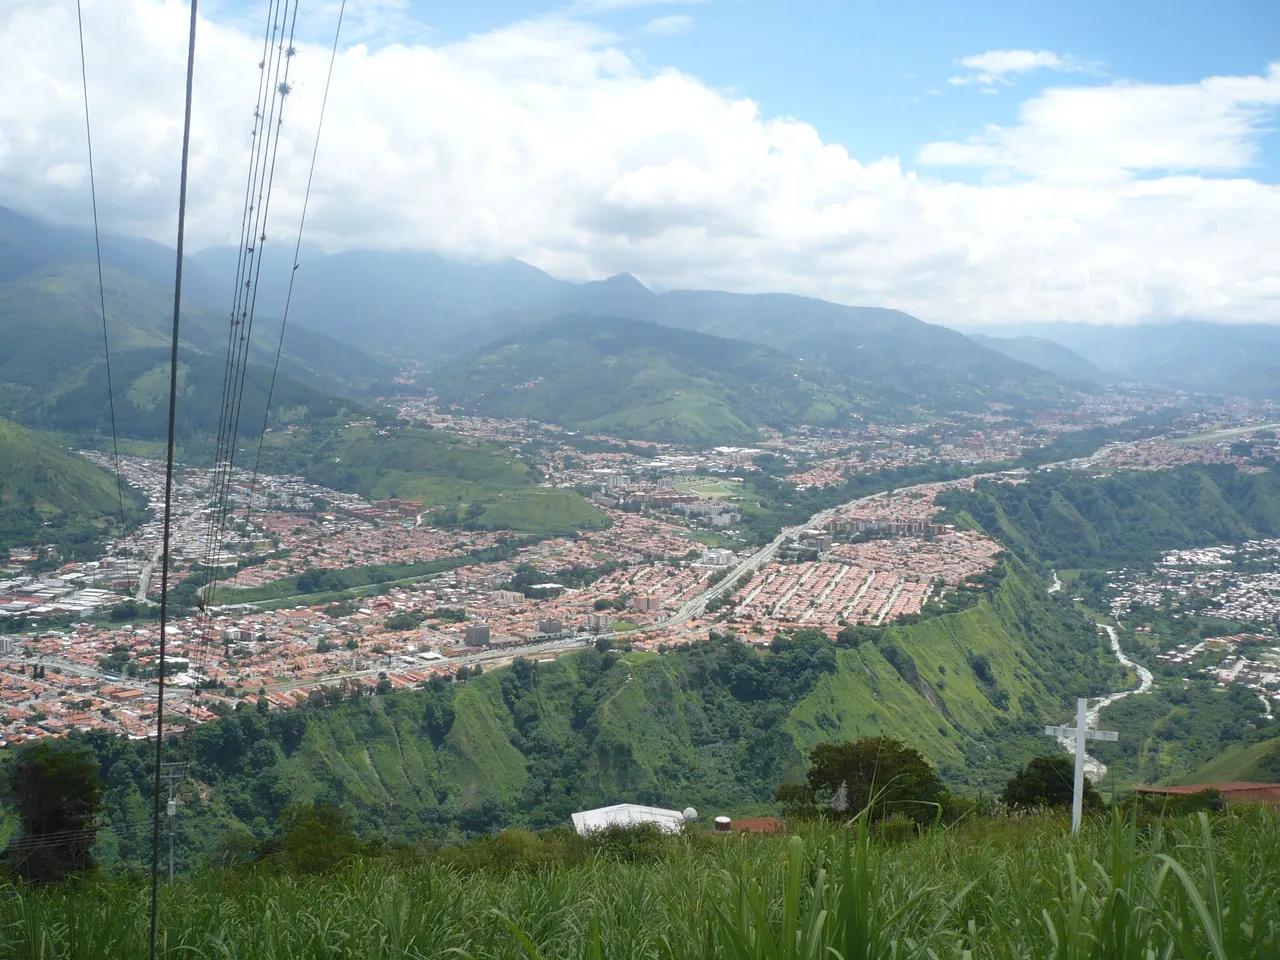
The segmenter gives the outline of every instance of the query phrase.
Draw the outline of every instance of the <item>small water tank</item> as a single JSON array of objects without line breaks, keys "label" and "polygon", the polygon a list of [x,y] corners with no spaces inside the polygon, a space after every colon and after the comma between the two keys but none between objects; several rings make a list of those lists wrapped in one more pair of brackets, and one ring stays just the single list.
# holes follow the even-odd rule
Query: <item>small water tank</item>
[{"label": "small water tank", "polygon": [[717,831],[728,832],[731,828],[731,819],[727,816],[717,816],[714,820],[714,829]]},{"label": "small water tank", "polygon": [[683,820],[687,822],[692,822],[698,820],[698,813],[696,809],[690,806],[685,808],[682,813]]}]

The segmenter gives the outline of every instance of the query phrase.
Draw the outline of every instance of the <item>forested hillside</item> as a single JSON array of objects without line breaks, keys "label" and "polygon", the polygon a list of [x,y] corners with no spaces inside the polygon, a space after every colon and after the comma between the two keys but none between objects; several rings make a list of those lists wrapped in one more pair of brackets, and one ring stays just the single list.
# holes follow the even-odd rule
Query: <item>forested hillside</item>
[{"label": "forested hillside", "polygon": [[640,322],[577,316],[530,327],[444,366],[433,381],[441,400],[494,416],[530,418],[574,429],[629,438],[701,444],[754,443],[761,425],[782,429],[801,423],[832,425],[847,423],[880,406],[858,393],[851,381],[763,346]]},{"label": "forested hillside", "polygon": [[437,526],[460,526],[470,529],[509,529],[548,537],[607,526],[608,516],[576,492],[536,486],[539,478],[526,461],[491,443],[425,428],[405,426],[383,427],[356,425],[334,430],[304,430],[273,435],[264,452],[263,469],[268,472],[299,474],[318,484],[373,499],[392,497],[421,501]]},{"label": "forested hillside", "polygon": [[1273,472],[1246,473],[1229,466],[1191,466],[1174,470],[1130,471],[1099,477],[1076,472],[1058,471],[1032,473],[1024,483],[980,482],[973,493],[953,491],[938,500],[947,506],[949,519],[979,527],[1029,561],[1068,568],[1092,568],[1148,563],[1165,550],[1241,541],[1252,537],[1280,535],[1280,476]]},{"label": "forested hillside", "polygon": [[[62,263],[0,284],[0,414],[33,427],[75,434],[86,442],[110,435],[106,365],[96,268],[91,263]],[[104,296],[118,431],[121,436],[155,441],[167,435],[168,370],[172,295],[166,289],[109,268],[104,274]],[[365,411],[364,402],[348,399],[391,377],[392,369],[356,350],[292,324],[287,336],[272,401],[273,417],[309,422]],[[227,346],[226,323],[196,305],[183,305],[177,433],[181,440],[217,433]],[[260,430],[280,332],[279,320],[265,319],[255,325],[246,375],[242,424]]]},{"label": "forested hillside", "polygon": [[[113,475],[71,452],[11,422],[0,420],[0,561],[9,547],[56,544],[65,556],[88,554],[91,546],[120,522],[120,498]],[[126,521],[136,521],[146,503],[136,491],[126,485],[123,489]]]},{"label": "forested hillside", "polygon": [[1031,336],[1017,337],[989,336],[981,334],[970,334],[971,339],[984,346],[1011,358],[1057,375],[1069,381],[1084,384],[1098,384],[1106,382],[1107,376],[1099,367],[1076,352],[1051,340]]},{"label": "forested hillside", "polygon": [[[624,800],[744,811],[771,802],[778,784],[801,775],[804,755],[814,744],[882,733],[900,737],[923,751],[956,787],[997,789],[1015,767],[1045,748],[1038,725],[1067,715],[1072,697],[1125,685],[1113,659],[1104,653],[1095,627],[1013,561],[998,589],[972,609],[905,627],[864,631],[838,648],[820,634],[781,640],[763,654],[727,639],[703,643],[661,655],[595,650],[546,663],[528,662],[458,683],[437,680],[424,690],[353,699],[340,689],[311,695],[332,705],[267,714],[246,703],[227,719],[195,729],[171,748],[190,759],[196,787],[184,801],[183,856],[198,857],[234,827],[263,835],[289,801],[319,799],[346,805],[364,831],[400,838],[446,837],[508,824],[556,825],[583,806]],[[148,752],[146,746],[92,734],[88,739],[100,757],[113,822],[126,825],[146,818],[149,807]],[[126,828],[106,838],[126,860],[142,855]]]}]

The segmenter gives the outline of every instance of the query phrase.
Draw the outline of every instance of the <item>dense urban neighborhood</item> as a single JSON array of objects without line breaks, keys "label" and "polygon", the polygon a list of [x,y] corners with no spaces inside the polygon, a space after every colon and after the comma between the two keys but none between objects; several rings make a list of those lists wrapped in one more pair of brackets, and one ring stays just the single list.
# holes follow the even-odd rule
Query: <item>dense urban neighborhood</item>
[{"label": "dense urban neighborhood", "polygon": [[[758,446],[698,449],[573,435],[552,425],[460,415],[426,401],[399,401],[401,420],[506,446],[518,458],[537,439],[536,469],[544,487],[580,491],[605,515],[606,525],[567,536],[523,536],[512,531],[439,527],[423,503],[407,498],[368,499],[289,475],[235,473],[226,525],[213,524],[214,470],[184,466],[176,477],[169,585],[174,589],[209,565],[221,572],[199,591],[200,609],[177,610],[166,631],[166,678],[176,696],[166,722],[175,728],[212,719],[244,698],[278,709],[312,701],[327,688],[403,689],[528,657],[552,658],[587,645],[610,642],[657,653],[723,631],[762,645],[796,630],[817,630],[832,639],[848,625],[881,626],[916,616],[993,569],[1004,547],[979,531],[937,521],[940,493],[974,489],[975,480],[1022,484],[1031,469],[1152,470],[1206,462],[1254,470],[1234,431],[1274,419],[1270,408],[1184,417],[1163,435],[1104,443],[1084,457],[1022,468],[1019,457],[1157,408],[1118,396],[1113,403],[1015,428],[999,415],[920,427],[762,432]],[[164,470],[160,461],[123,457],[122,477],[150,503],[149,518],[94,560],[59,564],[40,543],[11,549],[0,589],[0,683],[6,706],[1,736],[8,741],[100,728],[142,738],[154,727]],[[1273,637],[1280,606],[1276,540],[1167,553],[1151,571],[1117,571],[1107,604],[1117,623],[1130,623],[1135,610],[1175,602],[1256,628],[1254,648]],[[954,469],[959,479],[909,484],[835,505],[760,548],[742,522],[762,505],[746,483],[764,463],[796,492],[906,467]],[[1229,659],[1216,675],[1273,696],[1280,676],[1261,660]],[[375,588],[348,596],[327,575],[363,568],[392,570]],[[1203,644],[1158,652],[1162,661],[1194,664]],[[114,465],[105,454],[84,453],[105,468]],[[1214,650],[1235,650],[1228,637],[1212,642]]]}]

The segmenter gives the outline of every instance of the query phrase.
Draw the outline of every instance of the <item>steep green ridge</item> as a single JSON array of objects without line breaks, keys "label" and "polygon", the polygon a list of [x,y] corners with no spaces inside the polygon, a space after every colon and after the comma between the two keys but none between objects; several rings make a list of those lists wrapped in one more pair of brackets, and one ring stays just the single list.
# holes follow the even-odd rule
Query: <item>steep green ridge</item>
[{"label": "steep green ridge", "polygon": [[[85,548],[119,523],[119,499],[114,476],[88,461],[9,421],[0,420],[0,552],[14,546],[37,546],[56,542],[64,552]],[[134,520],[145,503],[133,488],[124,487],[126,519]]]},{"label": "steep green ridge", "polygon": [[333,433],[274,434],[264,454],[263,468],[271,472],[300,474],[321,485],[371,498],[394,497],[415,500],[436,511],[432,519],[437,525],[463,526],[469,529],[506,529],[551,536],[607,526],[607,515],[574,491],[537,487],[538,478],[526,462],[490,443],[428,429],[402,426],[347,426]]},{"label": "steep green ridge", "polygon": [[[169,347],[112,352],[112,373],[118,435],[145,440],[163,440],[168,432]],[[199,439],[206,438],[207,456],[212,457],[213,437],[218,433],[225,364],[224,359],[190,349],[180,352],[176,417],[176,433],[195,454],[204,451]],[[55,387],[26,419],[49,429],[81,436],[110,436],[109,412],[105,401],[108,394],[105,364],[99,362],[84,368],[78,380]],[[358,404],[281,376],[276,379],[271,404],[271,423],[324,421],[364,415],[365,409]],[[241,444],[256,438],[261,430],[271,378],[271,369],[253,364],[246,370],[239,422]]]},{"label": "steep green ridge", "polygon": [[[623,800],[744,810],[769,805],[778,784],[801,775],[804,752],[817,742],[878,733],[899,736],[919,747],[956,786],[994,788],[1025,759],[1045,750],[1038,725],[1065,717],[1071,698],[1123,684],[1094,627],[1013,560],[1005,576],[990,597],[960,613],[885,632],[856,648],[838,649],[822,636],[799,636],[762,654],[736,643],[714,640],[662,655],[589,651],[548,663],[525,663],[460,683],[437,682],[424,690],[350,700],[325,708],[266,714],[249,707],[190,733],[183,743],[202,791],[185,805],[184,856],[193,857],[237,822],[261,832],[291,799],[345,803],[364,829],[406,838],[488,829],[501,824],[562,824],[575,808]],[[95,734],[87,738],[101,756],[114,820],[134,819],[146,809],[145,756],[137,745]],[[128,859],[140,857],[142,846],[120,851]]]},{"label": "steep green ridge", "polygon": [[435,383],[441,400],[499,417],[526,417],[575,429],[630,438],[703,444],[754,442],[761,426],[783,428],[800,423],[835,425],[848,422],[872,407],[847,380],[766,347],[639,322],[571,317],[527,328],[441,368]]},{"label": "steep green ridge", "polygon": [[1280,738],[1274,737],[1260,742],[1235,744],[1198,768],[1173,780],[1177,784],[1206,784],[1232,782],[1280,783]]},{"label": "steep green ridge", "polygon": [[1127,471],[1100,477],[1065,471],[1038,472],[1029,476],[1025,483],[979,482],[974,492],[948,492],[939,502],[946,504],[951,518],[978,526],[1030,561],[1068,568],[1095,568],[1151,562],[1164,550],[1234,542],[1254,537],[1280,535],[1280,476],[1273,472],[1244,473],[1231,466],[1210,465],[1151,471]]}]

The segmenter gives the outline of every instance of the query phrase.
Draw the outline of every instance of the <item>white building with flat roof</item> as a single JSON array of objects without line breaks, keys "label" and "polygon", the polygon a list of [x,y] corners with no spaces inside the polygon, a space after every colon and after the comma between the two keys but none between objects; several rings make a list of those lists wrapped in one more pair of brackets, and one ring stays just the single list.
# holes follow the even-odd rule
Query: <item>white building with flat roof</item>
[{"label": "white building with flat roof", "polygon": [[673,834],[679,833],[685,821],[685,816],[679,811],[628,803],[615,805],[573,813],[572,819],[576,832],[583,836],[615,826],[626,828],[646,824],[653,824],[664,833]]}]

